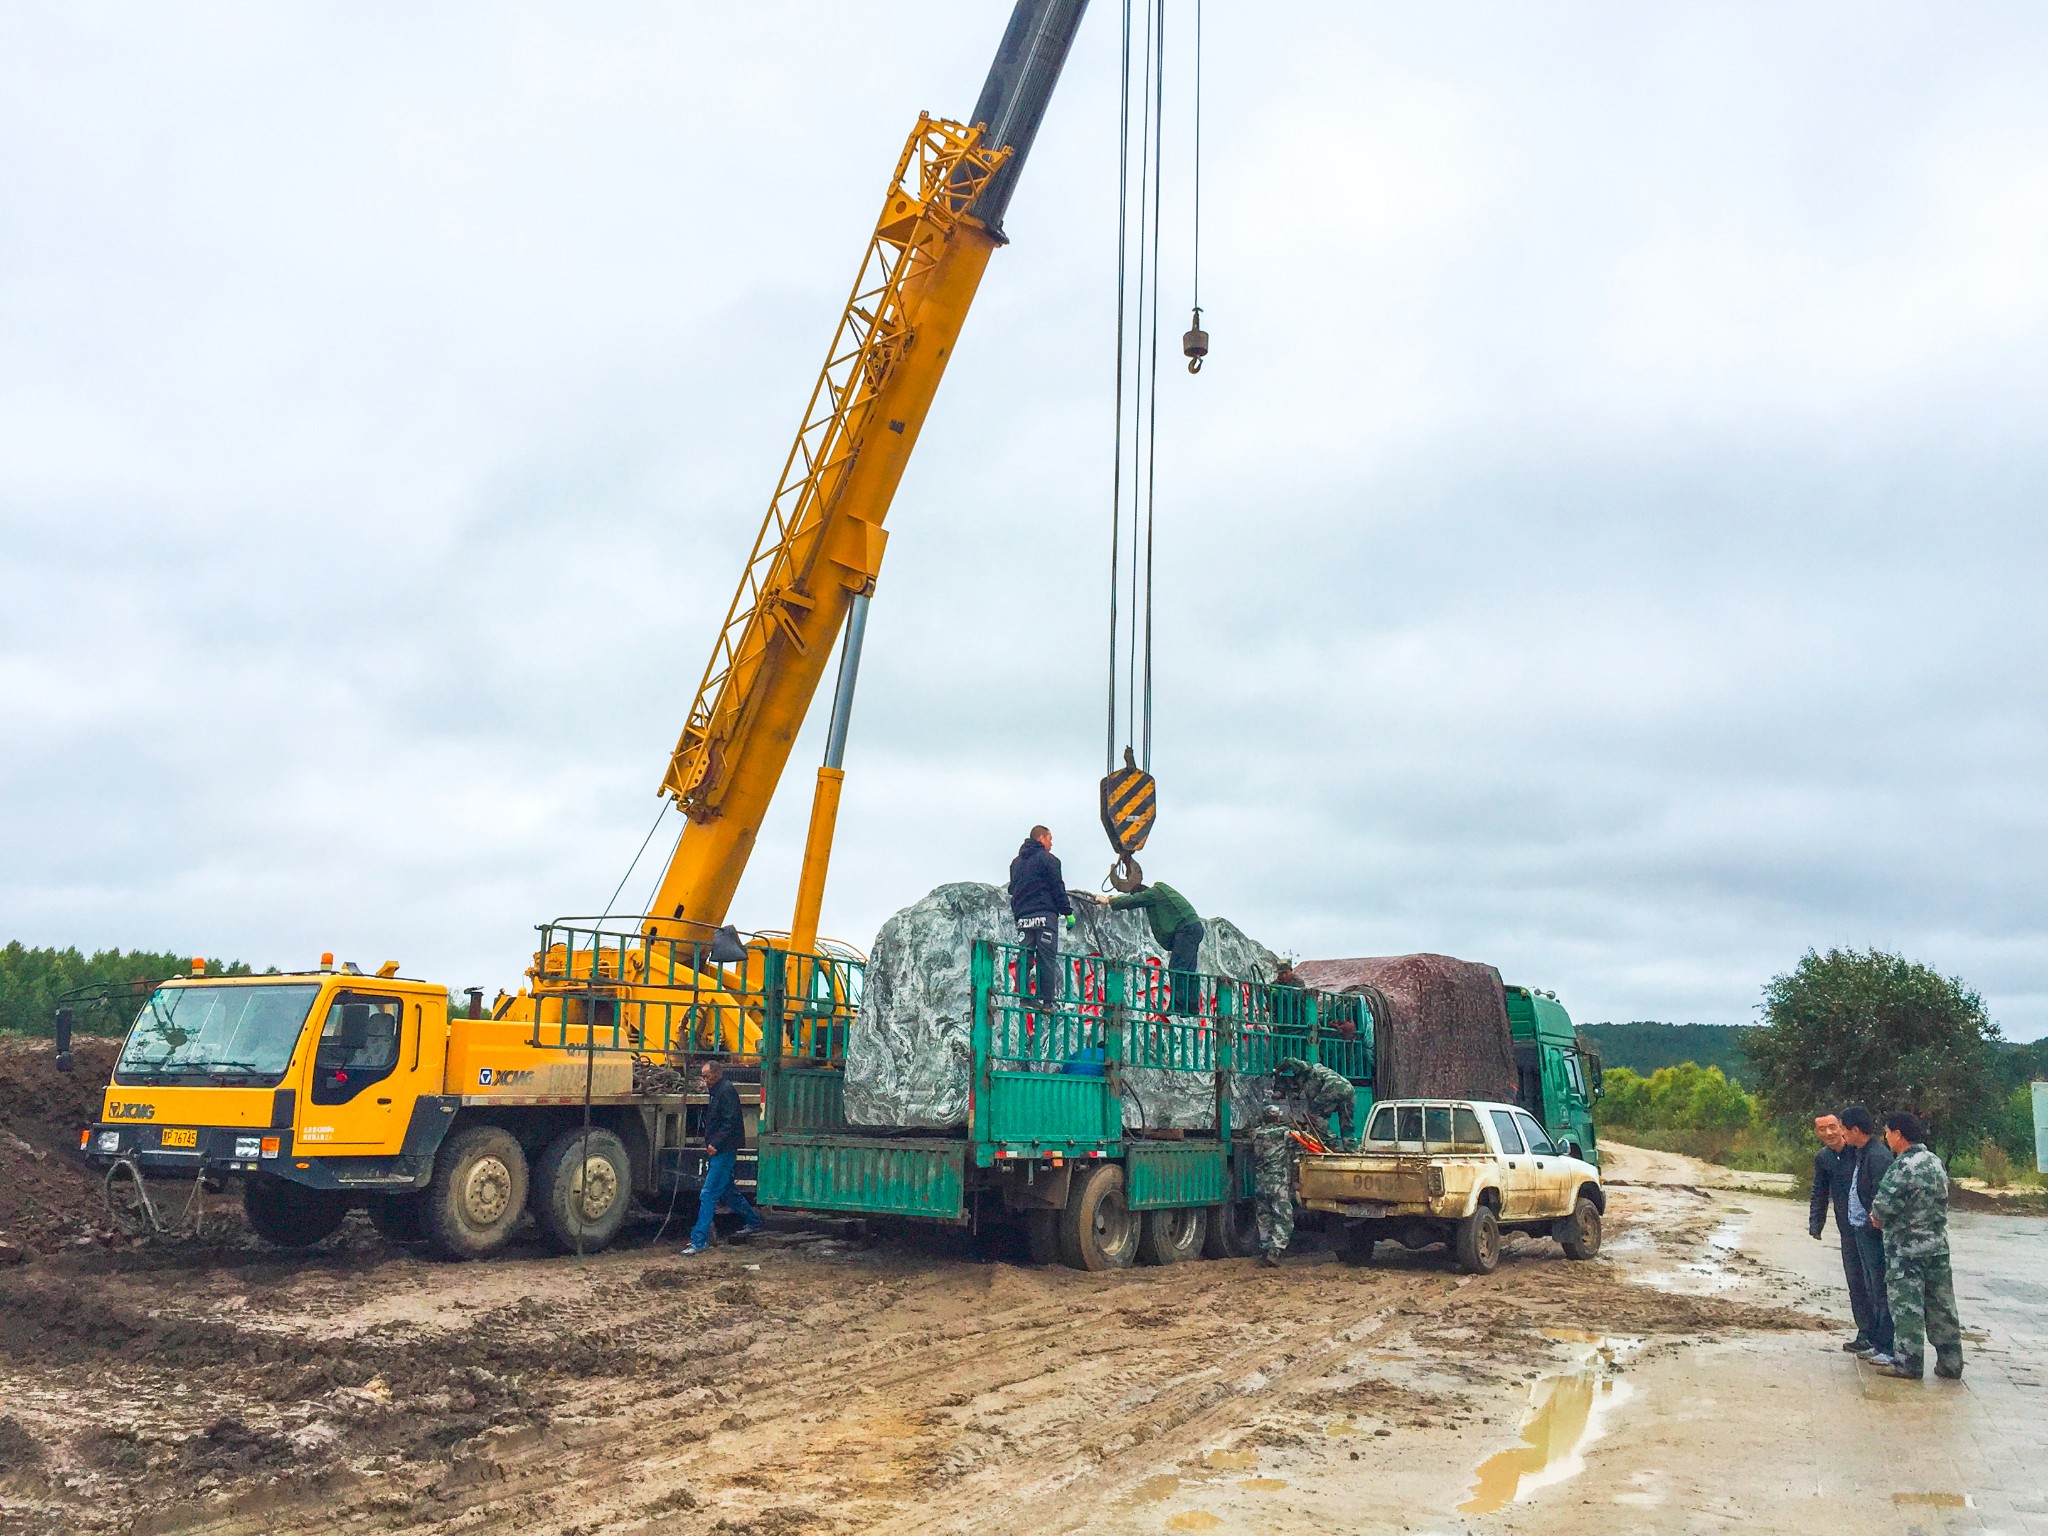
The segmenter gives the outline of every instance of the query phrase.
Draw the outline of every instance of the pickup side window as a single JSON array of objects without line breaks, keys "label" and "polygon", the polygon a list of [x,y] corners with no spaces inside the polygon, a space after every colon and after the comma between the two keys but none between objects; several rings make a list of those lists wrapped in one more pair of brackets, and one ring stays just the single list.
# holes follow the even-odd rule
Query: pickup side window
[{"label": "pickup side window", "polygon": [[1520,1132],[1516,1129],[1515,1118],[1509,1111],[1497,1109],[1490,1111],[1502,1153],[1509,1155],[1518,1155],[1525,1150]]},{"label": "pickup side window", "polygon": [[1369,1142],[1391,1146],[1397,1139],[1395,1109],[1391,1106],[1384,1106],[1374,1111],[1367,1134]]},{"label": "pickup side window", "polygon": [[1486,1150],[1486,1144],[1482,1128],[1476,1112],[1468,1106],[1460,1105],[1453,1109],[1453,1143],[1460,1149]]},{"label": "pickup side window", "polygon": [[1445,1105],[1431,1105],[1424,1108],[1424,1142],[1429,1147],[1447,1146],[1453,1141],[1450,1106]]},{"label": "pickup side window", "polygon": [[1528,1114],[1517,1111],[1516,1119],[1521,1128],[1530,1152],[1537,1155],[1556,1155],[1557,1151],[1541,1127]]},{"label": "pickup side window", "polygon": [[389,1076],[398,1063],[403,1005],[395,998],[366,997],[344,990],[333,1000],[324,1023],[316,1053],[311,1095],[312,1103],[328,1105],[347,1103],[367,1087]]},{"label": "pickup side window", "polygon": [[1405,1143],[1421,1143],[1423,1139],[1423,1107],[1418,1105],[1396,1105],[1398,1113],[1398,1141]]}]

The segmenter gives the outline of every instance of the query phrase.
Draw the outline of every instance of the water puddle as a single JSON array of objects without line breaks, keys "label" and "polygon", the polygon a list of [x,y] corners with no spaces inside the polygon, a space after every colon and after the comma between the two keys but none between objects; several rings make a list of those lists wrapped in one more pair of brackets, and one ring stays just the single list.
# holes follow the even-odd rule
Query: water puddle
[{"label": "water puddle", "polygon": [[1896,1506],[1964,1509],[1975,1507],[1973,1499],[1968,1494],[1939,1492],[1920,1493],[1894,1493],[1891,1499]]},{"label": "water puddle", "polygon": [[1172,1474],[1163,1474],[1144,1479],[1131,1490],[1130,1498],[1139,1502],[1161,1502],[1173,1496],[1182,1487],[1182,1478]]},{"label": "water puddle", "polygon": [[1738,1221],[1723,1221],[1707,1234],[1705,1247],[1699,1256],[1678,1266],[1676,1271],[1650,1273],[1643,1276],[1645,1282],[1662,1289],[1708,1294],[1732,1289],[1742,1282],[1733,1262],[1740,1249],[1744,1225]]},{"label": "water puddle", "polygon": [[[1469,1497],[1458,1509],[1472,1515],[1492,1513],[1541,1489],[1570,1478],[1583,1469],[1583,1448],[1604,1433],[1607,1418],[1634,1394],[1632,1385],[1613,1376],[1609,1370],[1617,1355],[1635,1347],[1636,1342],[1592,1335],[1561,1340],[1581,1344],[1584,1352],[1568,1368],[1541,1377],[1530,1389],[1530,1403],[1520,1427],[1520,1444],[1497,1453],[1478,1467]],[[1579,1330],[1544,1330],[1547,1337],[1559,1338]]]},{"label": "water puddle", "polygon": [[1254,1491],[1279,1491],[1289,1486],[1285,1480],[1271,1477],[1252,1477],[1239,1480],[1237,1486]]},{"label": "water puddle", "polygon": [[1204,1532],[1219,1529],[1223,1522],[1218,1516],[1204,1510],[1191,1510],[1169,1517],[1165,1523],[1165,1528],[1174,1531]]},{"label": "water puddle", "polygon": [[1208,1451],[1201,1459],[1202,1467],[1214,1471],[1250,1471],[1258,1468],[1259,1456],[1256,1451],[1219,1450]]}]

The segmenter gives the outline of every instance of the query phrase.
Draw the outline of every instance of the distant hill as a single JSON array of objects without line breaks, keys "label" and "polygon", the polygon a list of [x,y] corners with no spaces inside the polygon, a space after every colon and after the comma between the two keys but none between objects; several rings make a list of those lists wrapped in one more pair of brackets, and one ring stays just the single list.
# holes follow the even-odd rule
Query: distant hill
[{"label": "distant hill", "polygon": [[1626,1067],[1644,1076],[1660,1068],[1689,1062],[1719,1067],[1726,1077],[1754,1088],[1754,1073],[1742,1050],[1742,1042],[1754,1027],[1695,1023],[1679,1024],[1649,1021],[1587,1023],[1579,1027],[1601,1054],[1603,1068]]}]

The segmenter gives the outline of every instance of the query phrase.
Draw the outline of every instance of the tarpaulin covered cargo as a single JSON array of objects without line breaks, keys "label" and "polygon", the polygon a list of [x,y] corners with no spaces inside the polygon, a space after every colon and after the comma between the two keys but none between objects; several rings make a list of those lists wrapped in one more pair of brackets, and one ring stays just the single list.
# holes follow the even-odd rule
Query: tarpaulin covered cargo
[{"label": "tarpaulin covered cargo", "polygon": [[[942,886],[889,919],[876,938],[868,965],[862,1008],[850,1031],[845,1062],[845,1114],[849,1125],[865,1129],[953,1129],[967,1124],[973,1004],[971,954],[976,939],[1014,944],[1018,937],[1002,887],[965,882]],[[1124,1070],[1126,1129],[1206,1129],[1215,1126],[1214,1072],[1130,1066]],[[1114,912],[1077,900],[1075,929],[1058,933],[1062,957],[1097,955],[1116,961],[1165,963],[1142,911]],[[1208,918],[1197,969],[1243,981],[1271,981],[1278,970],[1278,957],[1224,919]],[[1233,1117],[1242,1127],[1269,1097],[1270,1079],[1240,1078],[1233,1086]],[[1086,1070],[1086,1063],[1046,1063],[1032,1070]]]},{"label": "tarpaulin covered cargo", "polygon": [[1517,1076],[1501,976],[1494,966],[1427,952],[1400,956],[1303,961],[1295,969],[1305,985],[1337,992],[1365,992],[1375,1004],[1376,1098],[1455,1096],[1513,1102],[1516,1094]]}]

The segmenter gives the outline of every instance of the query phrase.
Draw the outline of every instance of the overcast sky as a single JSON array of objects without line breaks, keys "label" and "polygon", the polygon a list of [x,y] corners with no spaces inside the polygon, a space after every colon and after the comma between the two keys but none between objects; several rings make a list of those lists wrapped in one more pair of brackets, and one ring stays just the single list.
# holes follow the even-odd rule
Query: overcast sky
[{"label": "overcast sky", "polygon": [[[1749,1022],[1763,983],[1813,946],[1892,948],[1968,980],[2015,1039],[2048,1032],[2048,625],[2042,597],[2048,445],[2048,12],[2037,5],[1262,5],[1208,4],[1202,293],[1215,350],[1199,378],[1171,370],[1160,397],[1157,828],[1145,865],[1276,948],[1307,956],[1444,950],[1558,992],[1577,1018]],[[915,113],[971,108],[1007,4],[829,5],[7,5],[0,31],[0,940],[186,950],[296,967],[327,949],[459,985],[516,985],[541,919],[602,909],[658,811],[654,792]],[[942,881],[999,878],[1029,824],[1051,822],[1072,884],[1098,882],[1113,331],[1116,11],[1097,0],[895,509],[863,670],[825,928],[865,947],[885,916]],[[823,700],[734,909],[742,927],[787,927]],[[1185,118],[1169,143],[1168,324],[1188,301]],[[1173,0],[1173,106],[1186,105],[1187,0]]]}]

